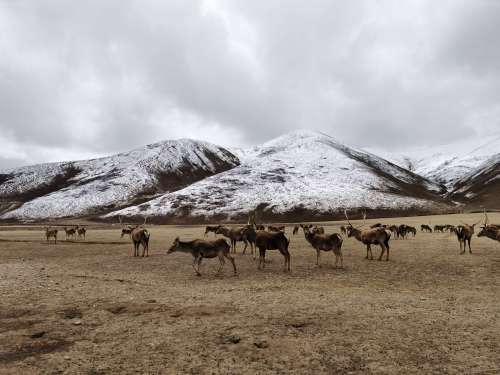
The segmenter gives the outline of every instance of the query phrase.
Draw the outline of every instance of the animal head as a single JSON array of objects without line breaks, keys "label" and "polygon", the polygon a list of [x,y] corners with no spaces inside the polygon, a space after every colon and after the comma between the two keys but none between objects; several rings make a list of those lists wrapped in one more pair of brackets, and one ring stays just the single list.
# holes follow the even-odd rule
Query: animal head
[{"label": "animal head", "polygon": [[352,224],[348,224],[346,227],[346,232],[348,237],[352,237],[354,234],[356,230],[356,229]]},{"label": "animal head", "polygon": [[167,250],[167,254],[170,254],[174,252],[178,249],[179,243],[179,237],[176,237],[173,243],[169,249]]}]

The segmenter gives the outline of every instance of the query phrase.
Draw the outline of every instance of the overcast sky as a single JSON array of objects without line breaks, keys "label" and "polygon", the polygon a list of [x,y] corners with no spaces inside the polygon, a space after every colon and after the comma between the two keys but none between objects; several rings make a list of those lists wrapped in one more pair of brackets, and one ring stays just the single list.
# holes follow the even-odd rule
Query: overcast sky
[{"label": "overcast sky", "polygon": [[396,150],[500,132],[500,0],[337,1],[207,0],[152,1],[98,0],[94,1],[0,0],[0,167],[109,154],[164,139],[187,137],[205,140],[228,146],[243,146],[257,144],[289,131],[302,128],[324,131],[349,144]]}]

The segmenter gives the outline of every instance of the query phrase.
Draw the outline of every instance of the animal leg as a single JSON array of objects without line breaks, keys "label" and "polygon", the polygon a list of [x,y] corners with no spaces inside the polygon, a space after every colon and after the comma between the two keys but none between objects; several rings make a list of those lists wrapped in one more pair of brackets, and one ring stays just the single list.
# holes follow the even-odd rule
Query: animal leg
[{"label": "animal leg", "polygon": [[472,254],[471,247],[471,239],[468,239],[468,241],[469,253]]},{"label": "animal leg", "polygon": [[263,249],[259,248],[259,262],[258,269],[263,269],[265,266],[265,249]]},{"label": "animal leg", "polygon": [[221,274],[219,273],[221,272],[223,268],[225,263],[224,256],[221,254],[219,254],[218,257],[220,264],[218,270],[217,269],[217,274]]},{"label": "animal leg", "polygon": [[319,262],[320,256],[320,250],[316,249],[317,253],[317,262],[316,264],[319,268],[320,266]]},{"label": "animal leg", "polygon": [[382,242],[380,245],[381,247],[381,251],[379,256],[378,261],[381,261],[382,259],[382,257],[386,249],[384,244],[383,246]]},{"label": "animal leg", "polygon": [[201,276],[200,269],[203,258],[201,255],[198,257],[197,264],[197,276]]},{"label": "animal leg", "polygon": [[229,259],[232,264],[234,272],[234,275],[237,275],[237,269],[236,267],[234,258],[227,253],[225,253],[224,256],[228,259]]},{"label": "animal leg", "polygon": [[244,244],[245,244],[243,251],[243,253],[244,255],[248,246],[248,241],[244,240]]}]

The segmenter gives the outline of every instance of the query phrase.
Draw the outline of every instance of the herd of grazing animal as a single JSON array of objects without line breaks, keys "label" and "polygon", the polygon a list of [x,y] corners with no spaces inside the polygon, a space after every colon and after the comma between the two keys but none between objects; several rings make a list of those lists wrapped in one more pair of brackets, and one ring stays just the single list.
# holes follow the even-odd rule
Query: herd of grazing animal
[{"label": "herd of grazing animal", "polygon": [[[230,260],[235,276],[237,272],[234,255],[238,241],[244,243],[243,255],[250,243],[251,254],[255,261],[257,249],[259,253],[257,269],[264,269],[266,262],[265,256],[267,251],[278,250],[284,258],[283,270],[288,273],[291,269],[291,256],[289,250],[290,238],[286,237],[286,226],[267,225],[267,228],[249,220],[247,225],[226,227],[222,225],[206,226],[204,236],[210,233],[214,234],[215,240],[199,239],[188,241],[181,241],[178,236],[166,253],[170,254],[176,252],[190,253],[193,258],[193,267],[197,276],[201,276],[200,267],[203,259],[218,258],[219,262],[218,274],[222,271],[226,260]],[[366,213],[363,214],[363,225],[355,226],[350,222],[347,211],[343,210],[348,224],[340,226],[341,234],[337,233],[326,234],[323,226],[309,224],[297,224],[293,226],[292,235],[296,235],[302,229],[305,239],[316,252],[316,265],[320,267],[321,252],[331,252],[335,257],[334,267],[343,268],[343,256],[342,251],[343,239],[342,235],[355,239],[366,246],[366,259],[374,260],[371,245],[378,245],[381,249],[378,259],[389,261],[391,237],[405,239],[411,234],[413,238],[417,233],[416,228],[405,224],[397,225],[385,225],[379,222],[363,229],[366,219]],[[467,246],[471,254],[471,240],[478,222],[471,224],[463,223],[457,226],[449,225],[435,225],[432,229],[430,225],[422,224],[420,228],[421,232],[436,233],[443,233],[447,231],[456,235],[459,243],[460,254],[464,254]],[[140,225],[121,227],[121,238],[128,234],[133,245],[133,257],[139,257],[142,245],[142,257],[148,257],[150,232],[144,228],[146,218],[144,224]],[[486,211],[484,217],[484,224],[477,236],[484,237],[500,242],[500,225],[490,224]],[[63,227],[67,240],[85,239],[86,228],[82,226],[69,227]],[[45,227],[45,236],[48,243],[52,240],[57,243],[58,230]],[[226,237],[228,241],[217,236]]]}]

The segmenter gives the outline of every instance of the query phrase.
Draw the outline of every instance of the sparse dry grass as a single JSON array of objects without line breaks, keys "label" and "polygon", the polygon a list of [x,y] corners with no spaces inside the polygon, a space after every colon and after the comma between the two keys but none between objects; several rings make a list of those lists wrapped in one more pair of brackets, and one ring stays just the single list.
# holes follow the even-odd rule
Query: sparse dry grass
[{"label": "sparse dry grass", "polygon": [[[120,228],[89,229],[86,243],[61,242],[54,246],[44,243],[42,231],[5,228],[0,232],[0,373],[80,373],[84,374],[145,373],[239,374],[243,373],[352,374],[500,374],[500,245],[488,239],[473,237],[473,254],[458,255],[458,241],[449,234],[422,234],[407,240],[392,240],[391,262],[366,261],[363,246],[353,239],[344,239],[344,269],[333,269],[334,254],[322,253],[322,268],[315,268],[315,253],[306,243],[301,233],[291,239],[292,273],[282,273],[283,256],[276,252],[269,252],[270,262],[264,271],[259,271],[249,255],[241,255],[241,244],[236,258],[240,276],[234,278],[227,262],[224,277],[214,277],[218,261],[204,261],[201,278],[193,275],[190,256],[183,254],[164,255],[176,234],[186,239],[204,236],[202,227],[157,227],[152,228],[151,255],[148,259],[130,257],[132,245],[126,239],[120,240]],[[431,224],[478,220],[481,215],[455,215],[430,218]],[[379,220],[388,223],[429,224],[429,217]],[[338,224],[328,223],[327,232],[339,231]],[[491,222],[500,222],[500,215],[490,214]]]}]

